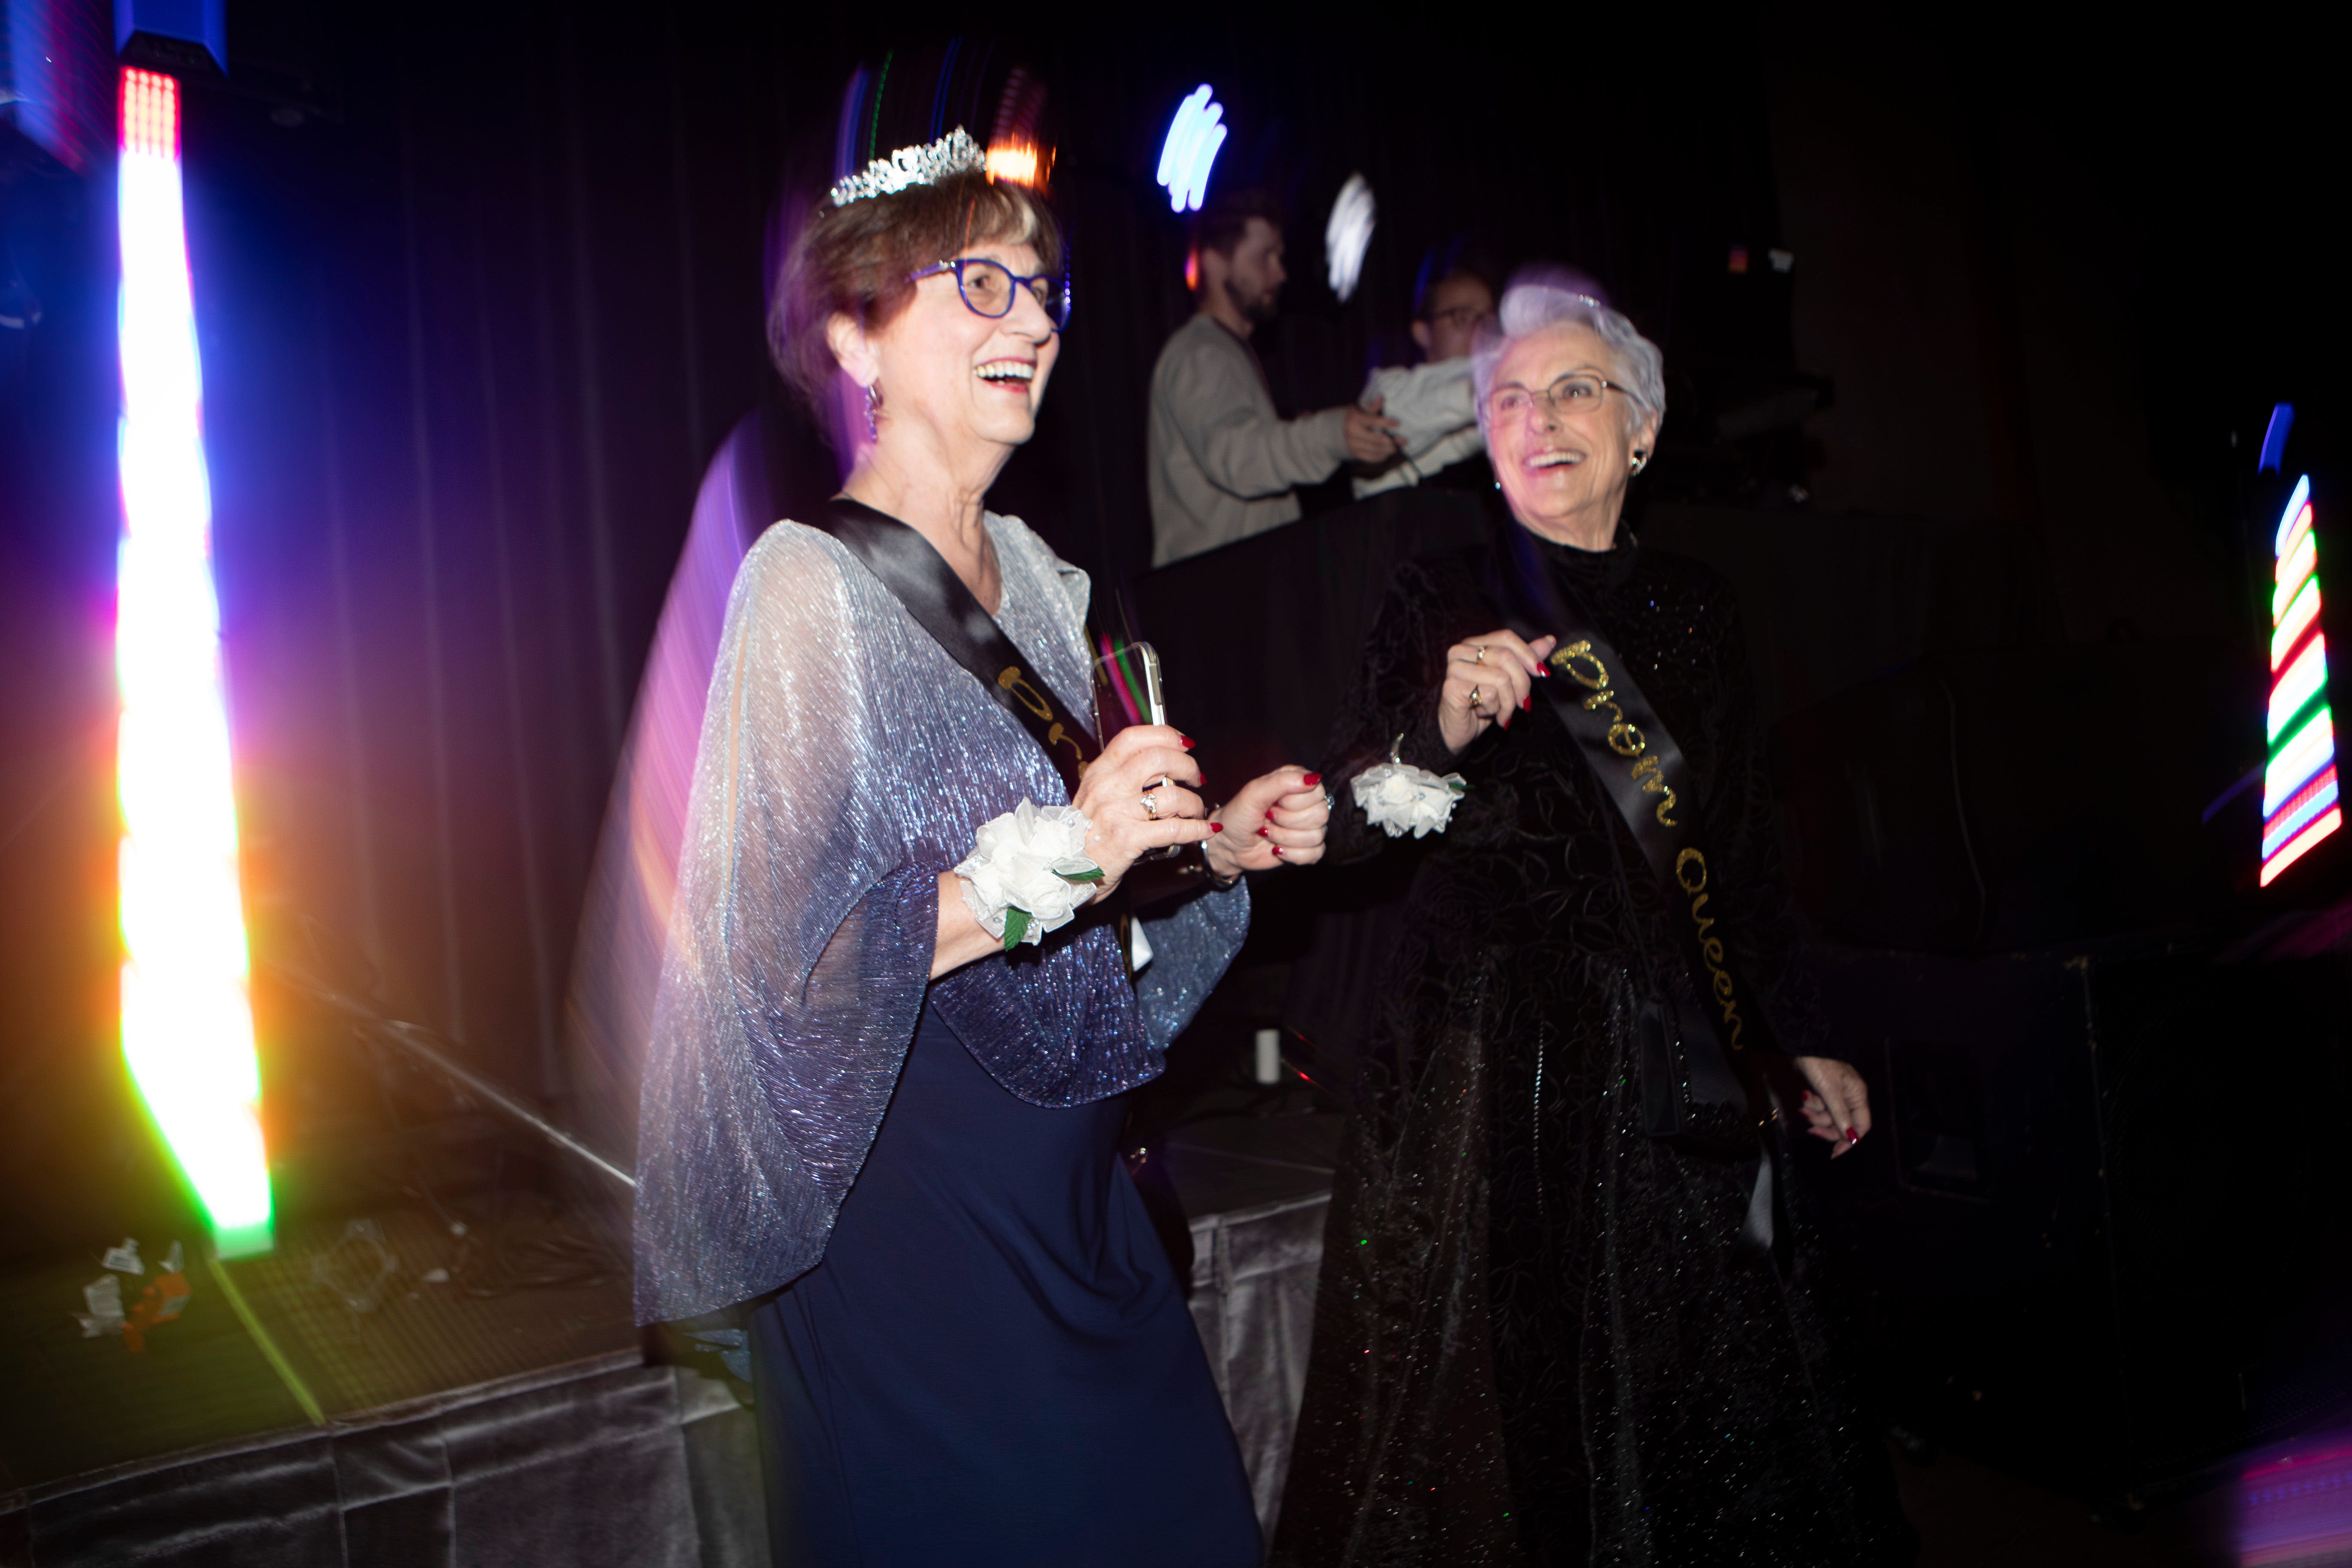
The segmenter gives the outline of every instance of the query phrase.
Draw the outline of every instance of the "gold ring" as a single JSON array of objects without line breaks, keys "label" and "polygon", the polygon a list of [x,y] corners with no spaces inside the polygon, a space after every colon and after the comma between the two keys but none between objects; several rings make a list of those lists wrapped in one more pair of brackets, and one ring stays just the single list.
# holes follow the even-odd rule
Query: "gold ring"
[{"label": "gold ring", "polygon": [[1474,662],[1483,665],[1487,649],[1486,645],[1474,645],[1475,650],[1475,656]]},{"label": "gold ring", "polygon": [[1475,684],[1469,694],[1469,707],[1474,712],[1478,710],[1482,701],[1482,688]]},{"label": "gold ring", "polygon": [[1149,793],[1141,795],[1142,804],[1149,818],[1157,821],[1159,815],[1159,810],[1156,796]]}]

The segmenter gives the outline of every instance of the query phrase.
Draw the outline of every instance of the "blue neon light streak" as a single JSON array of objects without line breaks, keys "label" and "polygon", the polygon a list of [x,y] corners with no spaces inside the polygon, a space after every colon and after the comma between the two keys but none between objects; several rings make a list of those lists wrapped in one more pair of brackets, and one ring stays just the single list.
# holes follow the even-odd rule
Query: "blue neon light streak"
[{"label": "blue neon light streak", "polygon": [[2283,463],[2284,449],[2295,417],[2294,406],[2290,404],[2282,403],[2275,405],[2270,418],[2261,449],[2257,473],[2281,470]]}]

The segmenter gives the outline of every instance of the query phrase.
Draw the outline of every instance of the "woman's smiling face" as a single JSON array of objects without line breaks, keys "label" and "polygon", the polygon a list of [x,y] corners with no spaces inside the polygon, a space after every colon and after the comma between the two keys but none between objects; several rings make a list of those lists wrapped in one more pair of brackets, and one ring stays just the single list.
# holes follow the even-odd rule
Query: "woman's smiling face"
[{"label": "woman's smiling face", "polygon": [[[1590,549],[1609,548],[1637,447],[1647,449],[1654,431],[1656,416],[1612,387],[1588,407],[1570,410],[1542,395],[1564,376],[1581,374],[1624,385],[1629,379],[1601,336],[1588,326],[1571,322],[1549,327],[1509,344],[1496,365],[1488,394],[1488,445],[1498,481],[1518,521],[1544,537]],[[1509,414],[1493,412],[1496,397],[1507,391],[1534,395],[1513,399],[1526,406]]]},{"label": "woman's smiling face", "polygon": [[[883,422],[909,421],[929,426],[934,437],[954,447],[971,441],[1016,447],[1030,439],[1060,341],[1052,321],[1027,288],[1015,287],[1013,309],[1003,318],[983,317],[965,304],[953,272],[943,272],[919,282],[912,301],[871,340],[878,363]],[[1039,271],[1038,256],[1027,244],[982,243],[965,247],[957,256],[995,261],[1023,278]]]}]

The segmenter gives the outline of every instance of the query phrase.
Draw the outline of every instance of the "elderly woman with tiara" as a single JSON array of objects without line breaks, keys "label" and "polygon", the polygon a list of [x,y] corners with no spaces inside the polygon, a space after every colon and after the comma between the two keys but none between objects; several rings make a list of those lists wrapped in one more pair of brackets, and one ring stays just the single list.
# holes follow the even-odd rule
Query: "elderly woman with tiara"
[{"label": "elderly woman with tiara", "polygon": [[1787,1131],[1801,1121],[1837,1159],[1871,1127],[1859,1075],[1828,1057],[1794,964],[1739,619],[1726,584],[1698,563],[1642,546],[1620,527],[1629,483],[1649,461],[1664,411],[1662,355],[1627,320],[1568,275],[1537,270],[1515,280],[1472,353],[1475,403],[1507,510],[1489,545],[1402,568],[1373,632],[1329,771],[1345,781],[1332,857],[1415,857],[1404,920],[1360,1061],[1324,1254],[1307,1384],[1273,1560],[1314,1568],[1490,1564],[1858,1564],[1898,1561],[1907,1541],[1883,1449],[1854,1411],[1817,1286],[1818,1258]]},{"label": "elderly woman with tiara", "polygon": [[[1116,1151],[1126,1091],[1147,1080],[1243,941],[1249,910],[1241,874],[1319,856],[1328,798],[1303,768],[1277,769],[1213,806],[1184,735],[1148,721],[1100,740],[1085,628],[1089,584],[1018,521],[986,513],[982,498],[1012,450],[1031,437],[1067,311],[1057,226],[1035,192],[986,177],[980,150],[961,132],[843,180],[801,233],[785,264],[772,336],[786,375],[822,407],[847,390],[856,459],[843,491],[818,517],[776,523],[740,566],[709,691],[642,1101],[636,1230],[638,1314],[651,1322],[746,1304],[777,1560],[824,1564],[1153,1563],[1241,1568],[1262,1555],[1247,1479],[1176,1279]],[[1174,895],[1147,901],[1147,876]]]}]

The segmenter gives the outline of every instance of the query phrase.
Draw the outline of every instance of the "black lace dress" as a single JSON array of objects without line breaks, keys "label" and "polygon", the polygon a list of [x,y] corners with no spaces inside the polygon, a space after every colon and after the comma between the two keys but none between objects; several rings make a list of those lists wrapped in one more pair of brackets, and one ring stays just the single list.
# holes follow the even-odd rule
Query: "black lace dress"
[{"label": "black lace dress", "polygon": [[[1620,818],[1544,700],[1450,758],[1434,721],[1445,648],[1505,624],[1495,574],[1510,552],[1471,552],[1403,568],[1369,641],[1364,674],[1335,744],[1333,859],[1402,854],[1419,861],[1361,1060],[1322,1268],[1307,1392],[1272,1561],[1299,1568],[1496,1564],[1855,1564],[1907,1562],[1909,1545],[1880,1437],[1856,1416],[1816,1277],[1820,1247],[1806,1215],[1801,1180],[1826,1162],[1827,1145],[1799,1137],[1781,1260],[1735,1252],[1757,1162],[1685,1153],[1644,1135],[1630,1053],[1633,1005],[1679,957],[1669,907]],[[1697,563],[1632,545],[1597,554],[1531,541],[1548,569],[1617,649],[1687,755],[1740,961],[1783,1050],[1820,1054],[1816,1015],[1795,970],[1740,624],[1727,584]],[[1402,735],[1403,761],[1466,776],[1470,787],[1443,837],[1390,841],[1353,806],[1347,782]]]}]

